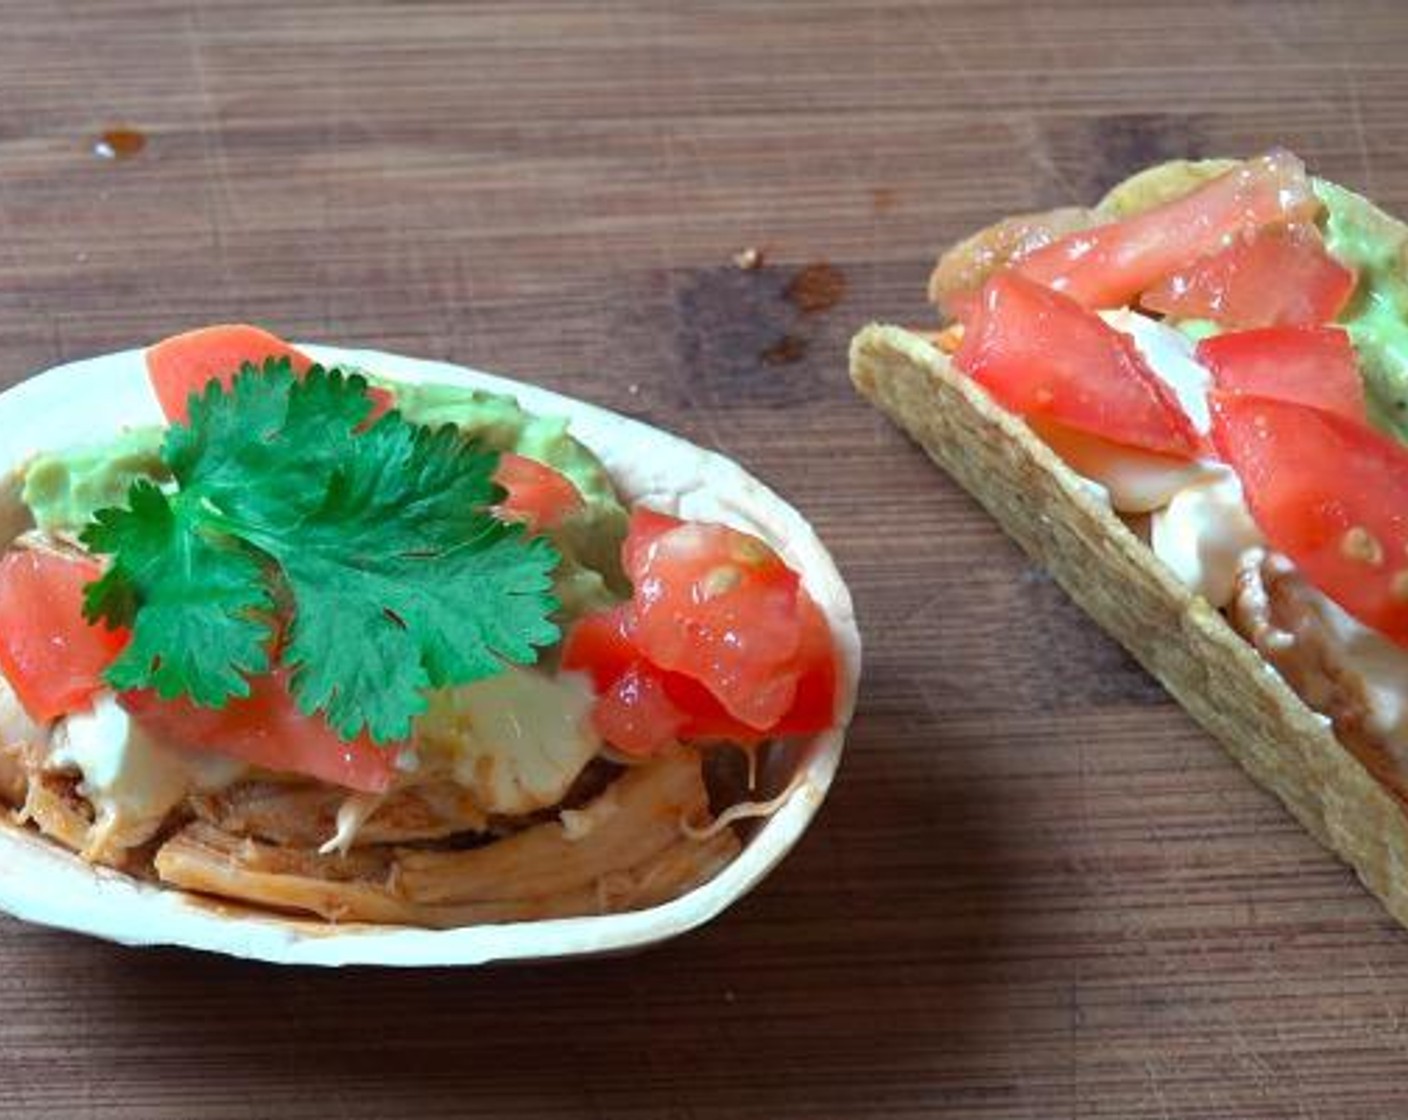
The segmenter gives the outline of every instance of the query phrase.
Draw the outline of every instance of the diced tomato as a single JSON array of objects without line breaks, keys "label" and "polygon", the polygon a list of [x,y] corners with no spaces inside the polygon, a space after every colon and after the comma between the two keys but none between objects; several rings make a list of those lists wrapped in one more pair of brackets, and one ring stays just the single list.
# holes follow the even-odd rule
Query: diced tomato
[{"label": "diced tomato", "polygon": [[349,743],[341,740],[321,716],[308,716],[300,712],[289,690],[286,670],[252,679],[250,697],[230,701],[223,709],[201,708],[185,698],[162,700],[150,691],[124,693],[120,700],[138,723],[172,746],[200,749],[234,757],[267,770],[311,777],[350,789],[374,793],[385,792],[393,780],[395,746],[378,746],[364,736]]},{"label": "diced tomato", "polygon": [[805,589],[799,589],[798,602],[802,617],[802,635],[796,657],[799,673],[792,708],[772,730],[772,734],[783,735],[814,734],[834,724],[837,692],[837,664],[833,637],[825,615]]},{"label": "diced tomato", "polygon": [[628,534],[622,548],[622,562],[625,573],[634,582],[641,578],[652,547],[664,534],[685,524],[682,519],[643,507],[637,506],[632,510]]},{"label": "diced tomato", "polygon": [[[758,731],[731,717],[705,686],[679,673],[663,670],[650,664],[635,642],[635,604],[628,603],[586,616],[575,623],[565,639],[560,661],[563,670],[587,672],[600,696],[597,704],[608,711],[598,722],[615,729],[627,708],[637,712],[629,733],[629,745],[618,743],[607,734],[602,736],[630,753],[655,752],[681,737],[691,739],[727,739],[748,744],[762,738]],[[623,693],[615,686],[630,674],[633,680]],[[640,700],[642,695],[651,701],[648,714]],[[669,711],[656,694],[662,694],[669,703]]]},{"label": "diced tomato", "polygon": [[731,715],[760,731],[774,725],[793,703],[797,673],[790,665],[801,639],[797,604],[798,578],[771,548],[755,537],[718,524],[686,523],[659,536],[646,554],[635,585],[635,641],[647,658],[658,667],[683,673],[705,685]]},{"label": "diced tomato", "polygon": [[372,403],[372,407],[363,426],[368,427],[386,413],[392,410],[395,406],[395,396],[391,391],[377,386],[368,386],[367,395]]},{"label": "diced tomato", "polygon": [[1197,350],[1197,360],[1211,371],[1217,387],[1226,392],[1270,397],[1325,409],[1360,423],[1367,422],[1364,392],[1353,347],[1346,330],[1330,326],[1274,327],[1223,334],[1200,341]]},{"label": "diced tomato", "polygon": [[1219,249],[1227,237],[1268,225],[1311,220],[1320,208],[1300,160],[1288,152],[1278,151],[1246,162],[1188,194],[1127,219],[1073,233],[1031,253],[1015,266],[1024,276],[1065,293],[1087,307],[1108,309],[1126,305],[1166,276]]},{"label": "diced tomato", "polygon": [[538,461],[510,452],[503,452],[493,478],[508,494],[494,509],[503,520],[523,521],[531,532],[539,532],[556,526],[583,507],[582,497],[573,484],[565,475]]},{"label": "diced tomato", "polygon": [[1264,227],[1234,236],[1228,245],[1175,271],[1138,297],[1142,306],[1168,316],[1209,319],[1233,329],[1328,323],[1336,319],[1350,298],[1356,283],[1356,274],[1331,256],[1314,226]]},{"label": "diced tomato", "polygon": [[165,339],[148,349],[146,356],[149,378],[166,417],[171,423],[184,423],[188,417],[188,407],[191,396],[201,393],[211,380],[218,379],[227,388],[244,363],[262,364],[266,358],[288,357],[296,374],[304,374],[312,363],[309,358],[275,335],[254,326],[231,324],[201,328]]},{"label": "diced tomato", "polygon": [[650,756],[677,739],[685,721],[684,714],[675,707],[666,692],[659,672],[643,662],[636,662],[617,680],[600,695],[592,711],[593,726],[601,738],[623,752],[639,757]]},{"label": "diced tomato", "polygon": [[82,614],[84,586],[100,578],[102,571],[96,560],[39,550],[15,549],[0,560],[0,669],[30,717],[41,723],[86,708],[103,685],[102,675],[130,638],[128,632],[87,623]]},{"label": "diced tomato", "polygon": [[1008,271],[992,277],[984,287],[980,307],[967,324],[963,341],[954,358],[955,365],[988,390],[1002,405],[1019,414],[1041,417],[1118,442],[1186,459],[1197,457],[1202,443],[1173,393],[1148,367],[1131,339],[1067,296]]},{"label": "diced tomato", "polygon": [[[662,669],[641,643],[637,601],[589,615],[575,623],[565,639],[561,662],[564,669],[589,673],[599,694],[597,724],[605,739],[631,754],[654,752],[674,741],[728,741],[748,745],[772,736],[815,733],[833,724],[837,679],[836,657],[830,629],[822,611],[801,587],[796,588],[794,622],[797,635],[793,654],[771,671],[774,678],[791,682],[789,707],[765,728],[739,718],[716,696],[711,683],[692,671]],[[697,526],[645,511],[634,518],[626,547],[644,553],[642,537],[661,538],[682,528],[720,530],[721,526]],[[641,564],[653,570],[660,551]],[[627,736],[619,743],[612,735]],[[666,542],[667,555],[674,544]]]},{"label": "diced tomato", "polygon": [[560,656],[560,665],[565,670],[590,674],[596,691],[603,692],[643,657],[631,637],[633,625],[633,604],[625,603],[617,607],[588,614],[575,622],[567,632]]},{"label": "diced tomato", "polygon": [[1408,449],[1366,425],[1337,414],[1294,402],[1240,394],[1212,393],[1213,437],[1220,453],[1237,473],[1254,519],[1272,547],[1288,556],[1316,587],[1357,619],[1401,645],[1408,645]]}]

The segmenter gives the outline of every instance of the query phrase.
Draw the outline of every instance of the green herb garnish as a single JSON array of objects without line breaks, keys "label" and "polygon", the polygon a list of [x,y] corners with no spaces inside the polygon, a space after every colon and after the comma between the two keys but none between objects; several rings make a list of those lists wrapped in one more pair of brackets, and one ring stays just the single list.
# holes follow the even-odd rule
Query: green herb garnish
[{"label": "green herb garnish", "polygon": [[112,557],[108,572],[86,590],[85,613],[90,621],[132,628],[132,641],[108,670],[107,681],[119,690],[152,688],[165,699],[181,696],[215,709],[249,693],[248,677],[271,670],[270,648],[283,636],[281,662],[292,670],[291,691],[305,715],[321,712],[345,741],[367,731],[376,742],[403,739],[427,704],[425,692],[499,674],[505,662],[528,664],[558,639],[551,575],[560,558],[548,541],[491,517],[487,508],[504,494],[491,477],[498,459],[452,427],[413,426],[393,411],[367,425],[372,406],[364,377],[316,367],[297,379],[286,360],[269,359],[261,370],[247,363],[227,390],[215,379],[191,402],[189,422],[169,429],[161,455],[176,484],[164,489],[145,479],[132,484],[126,508],[102,509],[81,535],[89,550]]}]

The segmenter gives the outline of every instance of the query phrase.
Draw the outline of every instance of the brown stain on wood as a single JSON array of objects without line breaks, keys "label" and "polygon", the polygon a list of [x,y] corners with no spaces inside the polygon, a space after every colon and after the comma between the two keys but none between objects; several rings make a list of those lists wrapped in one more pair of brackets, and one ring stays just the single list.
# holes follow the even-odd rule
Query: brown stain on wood
[{"label": "brown stain on wood", "polygon": [[834,265],[823,261],[809,264],[798,271],[786,288],[784,298],[804,314],[815,314],[831,310],[839,304],[846,294],[847,285],[844,273]]},{"label": "brown stain on wood", "polygon": [[101,159],[116,160],[129,159],[139,154],[147,145],[147,137],[141,132],[133,128],[120,127],[105,130],[93,145],[93,153]]},{"label": "brown stain on wood", "polygon": [[803,360],[806,356],[809,348],[806,340],[790,334],[784,336],[761,352],[760,359],[764,364],[772,366],[787,365]]}]

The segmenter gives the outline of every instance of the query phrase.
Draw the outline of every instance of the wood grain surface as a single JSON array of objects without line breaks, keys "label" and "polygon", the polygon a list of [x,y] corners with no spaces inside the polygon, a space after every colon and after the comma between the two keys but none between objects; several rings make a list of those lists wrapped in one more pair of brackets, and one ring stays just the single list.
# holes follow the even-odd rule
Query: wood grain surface
[{"label": "wood grain surface", "polygon": [[[1294,147],[1320,172],[1408,212],[1408,9],[1401,3],[1092,0],[1088,3],[338,3],[8,0],[0,25],[0,384],[62,360],[137,344],[206,320],[252,319],[293,337],[378,346],[510,372],[642,417],[727,452],[774,484],[812,517],[851,581],[869,648],[864,696],[837,787],[809,837],[762,888],[706,930],[639,957],[564,966],[430,973],[284,971],[178,952],[125,950],[0,919],[0,1114],[27,1117],[564,1117],[695,1118],[1400,1117],[1408,1113],[1408,937],[947,481],[847,388],[844,353],[850,333],[872,317],[923,322],[922,286],[935,248],[999,214],[1093,197],[1131,170],[1162,158]],[[119,126],[142,133],[142,150],[114,160],[94,152],[102,133]],[[758,271],[733,263],[746,246],[765,254]]]}]

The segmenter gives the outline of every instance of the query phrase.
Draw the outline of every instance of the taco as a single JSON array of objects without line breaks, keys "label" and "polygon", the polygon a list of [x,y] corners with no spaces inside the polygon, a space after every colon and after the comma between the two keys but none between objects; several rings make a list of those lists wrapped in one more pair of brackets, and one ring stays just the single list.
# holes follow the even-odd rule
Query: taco
[{"label": "taco", "polygon": [[704,920],[756,882],[797,837],[828,787],[853,702],[860,650],[845,585],[802,517],[734,464],[650,427],[541,390],[453,367],[362,351],[294,347],[253,327],[196,330],[149,348],[62,367],[0,396],[9,479],[0,495],[0,799],[12,809],[0,839],[0,905],[17,915],[129,942],[182,944],[281,961],[445,963],[603,951],[657,940]]},{"label": "taco", "polygon": [[940,259],[928,286],[943,320],[934,332],[871,325],[852,344],[852,380],[990,511],[1013,537],[1323,843],[1341,855],[1401,922],[1408,914],[1408,625],[1408,229],[1356,194],[1310,175],[1292,154],[1276,151],[1256,159],[1169,163],[1137,174],[1093,207],[1009,218],[957,245]]}]

